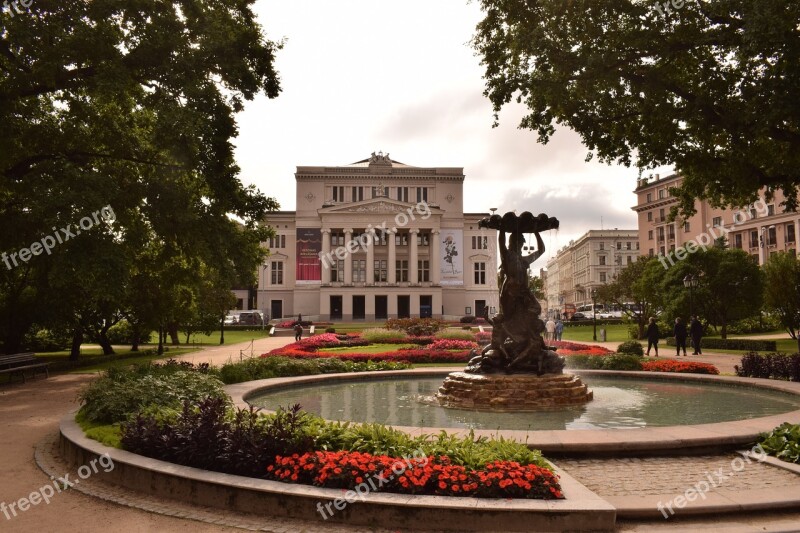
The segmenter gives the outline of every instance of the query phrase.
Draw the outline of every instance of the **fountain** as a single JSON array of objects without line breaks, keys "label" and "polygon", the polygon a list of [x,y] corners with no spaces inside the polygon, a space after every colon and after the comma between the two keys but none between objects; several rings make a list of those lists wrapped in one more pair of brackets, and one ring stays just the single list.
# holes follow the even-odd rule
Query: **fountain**
[{"label": "fountain", "polygon": [[[540,233],[559,228],[559,220],[544,214],[535,217],[527,211],[520,215],[510,212],[502,216],[496,214],[479,221],[479,227],[498,230],[500,253],[500,313],[489,321],[493,327],[491,342],[478,353],[474,350],[465,371],[448,374],[436,395],[439,404],[445,407],[500,411],[534,411],[549,408],[580,405],[592,400],[593,394],[578,376],[563,373],[565,359],[555,353],[556,347],[547,346],[542,336],[545,326],[540,318],[541,306],[528,285],[528,270],[531,264],[544,253],[545,249]],[[537,247],[535,252],[523,256],[524,232],[535,235]],[[506,233],[510,233],[507,244]]]}]

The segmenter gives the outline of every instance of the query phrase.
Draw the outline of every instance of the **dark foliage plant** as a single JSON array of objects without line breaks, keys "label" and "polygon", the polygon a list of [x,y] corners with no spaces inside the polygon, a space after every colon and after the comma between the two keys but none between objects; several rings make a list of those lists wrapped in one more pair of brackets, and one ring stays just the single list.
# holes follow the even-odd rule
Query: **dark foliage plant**
[{"label": "dark foliage plant", "polygon": [[[702,338],[702,348],[707,349],[749,350],[756,351],[777,351],[777,346],[776,341],[772,340],[741,339],[737,338],[730,339],[707,338]],[[674,338],[670,337],[666,343],[669,346],[675,346]]]},{"label": "dark foliage plant", "polygon": [[740,365],[735,365],[735,371],[737,376],[744,377],[750,377],[781,380],[787,380],[796,382],[800,382],[800,354],[789,355],[781,353],[775,353],[761,354],[754,352],[750,352],[743,356]]}]

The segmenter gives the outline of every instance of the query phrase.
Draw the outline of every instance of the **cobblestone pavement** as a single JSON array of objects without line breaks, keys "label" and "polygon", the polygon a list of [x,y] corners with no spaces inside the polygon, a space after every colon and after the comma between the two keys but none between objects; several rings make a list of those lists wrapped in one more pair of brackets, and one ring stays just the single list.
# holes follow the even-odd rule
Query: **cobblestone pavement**
[{"label": "cobblestone pavement", "polygon": [[[710,477],[719,488],[727,490],[753,490],[800,485],[800,476],[789,471],[753,460],[749,463],[744,461],[739,454],[730,454],[680,457],[659,457],[600,459],[560,459],[553,462],[601,497],[634,495],[651,496],[682,494],[685,490]],[[716,491],[712,485],[711,492]]]}]

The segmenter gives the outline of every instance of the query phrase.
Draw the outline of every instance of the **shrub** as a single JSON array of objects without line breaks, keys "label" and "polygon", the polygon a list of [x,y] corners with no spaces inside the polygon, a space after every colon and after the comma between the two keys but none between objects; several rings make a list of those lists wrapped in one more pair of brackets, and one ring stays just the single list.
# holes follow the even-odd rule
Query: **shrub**
[{"label": "shrub", "polygon": [[71,340],[69,332],[50,329],[40,328],[27,334],[22,342],[26,350],[34,352],[51,352],[65,350],[70,344]]},{"label": "shrub", "polygon": [[631,325],[627,327],[628,333],[628,338],[634,340],[640,340],[639,331],[639,326],[637,325]]},{"label": "shrub", "polygon": [[[736,338],[732,339],[702,338],[702,348],[707,349],[722,349],[735,350],[758,351],[771,351],[773,352],[777,350],[777,345],[775,340],[766,340],[744,339]],[[671,337],[667,339],[667,346],[675,346],[675,339]]]},{"label": "shrub", "polygon": [[703,363],[687,361],[680,361],[665,359],[663,360],[650,360],[642,363],[642,369],[646,371],[661,372],[687,373],[718,375],[719,371],[714,365]]},{"label": "shrub", "polygon": [[600,358],[603,362],[602,369],[607,370],[636,371],[642,369],[642,358],[638,356],[625,354],[620,354],[601,357]]},{"label": "shrub", "polygon": [[[130,324],[127,320],[122,320],[110,328],[107,333],[108,340],[113,344],[119,345],[132,344],[133,342],[134,331]],[[139,344],[145,344],[150,342],[152,332],[148,331],[146,332],[140,332]]]},{"label": "shrub", "polygon": [[475,323],[476,321],[476,317],[474,316],[464,316],[460,318],[460,322],[464,324],[468,324]]},{"label": "shrub", "polygon": [[763,355],[753,352],[744,355],[741,361],[741,365],[735,365],[735,371],[737,376],[795,381],[796,382],[800,381],[800,354],[787,355],[782,353],[772,353]]},{"label": "shrub", "polygon": [[446,323],[440,320],[431,318],[409,318],[405,319],[389,319],[386,323],[386,328],[393,330],[401,330],[412,336],[422,336],[433,335],[438,331],[446,327]]},{"label": "shrub", "polygon": [[167,366],[145,365],[131,369],[119,368],[111,369],[104,375],[84,388],[79,395],[79,399],[82,404],[81,412],[88,421],[106,424],[124,421],[149,406],[165,407],[179,409],[184,401],[196,402],[207,397],[227,399],[227,395],[222,391],[222,382],[214,376],[203,372],[193,371],[176,364]]},{"label": "shrub", "polygon": [[592,355],[581,355],[571,355],[566,358],[566,367],[570,369],[602,369],[604,356]]},{"label": "shrub", "polygon": [[627,354],[631,355],[644,356],[643,346],[637,341],[633,340],[624,342],[619,345],[616,350],[618,354]]},{"label": "shrub", "polygon": [[800,425],[785,422],[769,433],[762,433],[759,438],[758,442],[766,453],[784,461],[793,463],[800,464]]},{"label": "shrub", "polygon": [[404,331],[386,329],[384,328],[373,328],[371,329],[367,329],[362,332],[361,337],[371,343],[379,344],[384,343],[398,343],[405,342],[407,336]]},{"label": "shrub", "polygon": [[324,330],[326,334],[327,333],[336,333],[336,332],[335,328],[331,327],[329,327]]},{"label": "shrub", "polygon": [[456,340],[475,341],[475,334],[470,331],[466,331],[449,329],[436,333],[435,337],[438,339],[447,339]]},{"label": "shrub", "polygon": [[728,332],[732,334],[744,334],[763,333],[782,329],[781,323],[777,317],[773,315],[763,315],[759,318],[755,317],[750,317],[734,322],[728,326]]},{"label": "shrub", "polygon": [[399,362],[385,361],[387,362],[347,361],[332,357],[320,358],[313,354],[314,359],[308,359],[272,356],[248,359],[241,362],[224,364],[220,371],[220,379],[226,384],[231,384],[270,378],[350,372],[381,371],[408,369],[410,365]]}]

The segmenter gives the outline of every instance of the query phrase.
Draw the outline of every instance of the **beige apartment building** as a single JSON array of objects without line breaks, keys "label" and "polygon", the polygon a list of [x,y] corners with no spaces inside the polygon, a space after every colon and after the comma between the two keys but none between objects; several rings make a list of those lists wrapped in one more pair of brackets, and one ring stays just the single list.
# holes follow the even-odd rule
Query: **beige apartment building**
[{"label": "beige apartment building", "polygon": [[639,234],[637,230],[591,230],[562,248],[547,262],[546,294],[548,314],[552,316],[560,315],[570,315],[575,309],[592,303],[591,294],[593,290],[613,280],[620,270],[635,261],[639,254]]},{"label": "beige apartment building", "polygon": [[497,231],[478,228],[478,221],[490,213],[463,213],[463,168],[410,166],[390,159],[389,154],[373,153],[370,158],[345,166],[298,166],[296,173],[296,211],[284,211],[268,214],[267,221],[278,235],[265,245],[271,252],[260,273],[257,292],[258,308],[275,318],[302,315],[313,320],[378,320],[395,317],[436,317],[455,318],[467,315],[482,316],[487,309],[494,312],[497,305]]},{"label": "beige apartment building", "polygon": [[770,255],[784,250],[796,255],[798,234],[800,234],[800,213],[785,212],[780,205],[784,198],[780,191],[776,191],[772,200],[767,201],[762,193],[759,200],[748,206],[726,209],[712,208],[707,201],[695,201],[696,214],[686,219],[667,220],[671,208],[677,201],[668,190],[681,184],[681,177],[675,174],[662,178],[657,174],[651,177],[637,180],[637,205],[632,208],[638,215],[638,231],[639,247],[642,255],[659,256],[667,268],[677,260],[674,251],[692,241],[700,245],[708,246],[721,236],[725,236],[729,246],[744,249],[762,266]]}]

